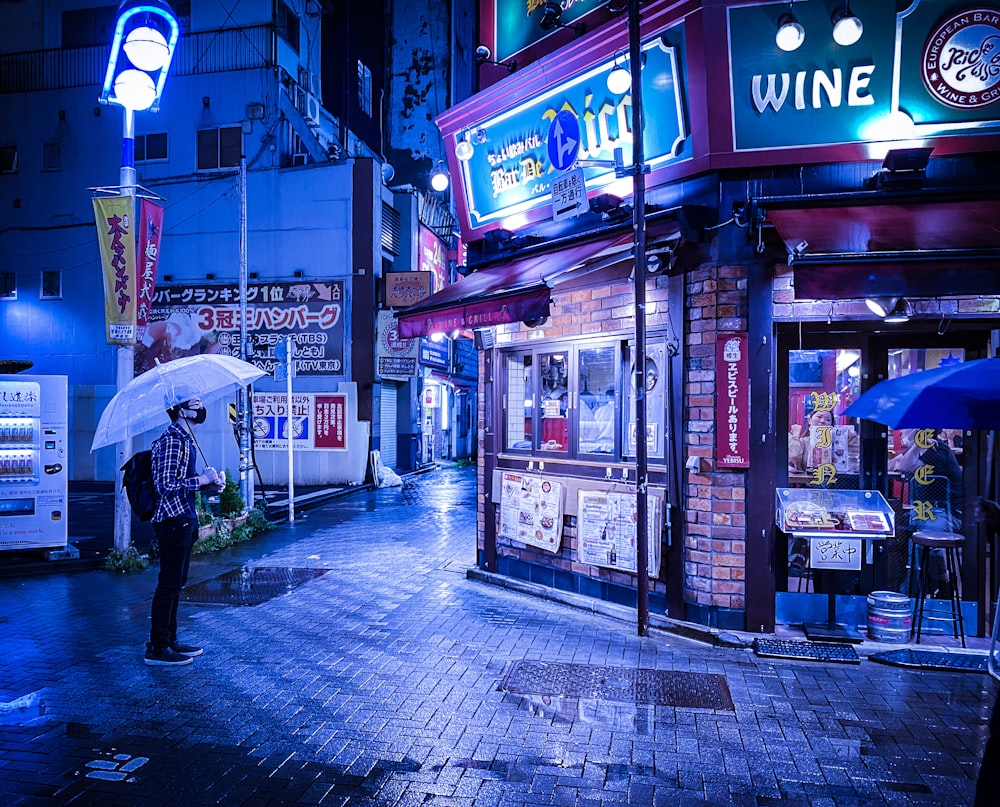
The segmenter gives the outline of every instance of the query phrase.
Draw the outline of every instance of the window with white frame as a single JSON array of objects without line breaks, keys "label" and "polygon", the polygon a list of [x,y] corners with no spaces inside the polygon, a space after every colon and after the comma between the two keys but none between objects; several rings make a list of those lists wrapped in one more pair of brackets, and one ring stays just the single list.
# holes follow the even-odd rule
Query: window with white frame
[{"label": "window with white frame", "polygon": [[212,170],[239,166],[242,153],[242,126],[236,126],[197,130],[197,170]]},{"label": "window with white frame", "polygon": [[168,157],[168,139],[167,132],[136,135],[134,140],[135,148],[135,162],[165,161]]},{"label": "window with white frame", "polygon": [[13,144],[0,145],[0,174],[16,173],[18,168],[18,159],[17,146]]},{"label": "window with white frame", "polygon": [[358,84],[357,88],[358,102],[358,106],[361,112],[370,118],[372,115],[372,71],[360,60],[358,60]]},{"label": "window with white frame", "polygon": [[41,272],[41,280],[40,299],[45,300],[54,300],[62,298],[61,277],[61,272],[57,270],[50,270]]},{"label": "window with white frame", "polygon": [[0,300],[15,300],[17,296],[16,274],[12,272],[0,272]]}]

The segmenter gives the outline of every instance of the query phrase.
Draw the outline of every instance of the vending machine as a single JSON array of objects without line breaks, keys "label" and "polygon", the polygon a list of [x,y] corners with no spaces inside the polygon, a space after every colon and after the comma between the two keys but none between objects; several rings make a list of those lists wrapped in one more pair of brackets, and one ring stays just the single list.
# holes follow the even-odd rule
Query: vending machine
[{"label": "vending machine", "polygon": [[69,437],[67,376],[16,375],[0,375],[0,551],[43,549],[65,549],[68,541],[67,514],[68,488],[67,448]]}]

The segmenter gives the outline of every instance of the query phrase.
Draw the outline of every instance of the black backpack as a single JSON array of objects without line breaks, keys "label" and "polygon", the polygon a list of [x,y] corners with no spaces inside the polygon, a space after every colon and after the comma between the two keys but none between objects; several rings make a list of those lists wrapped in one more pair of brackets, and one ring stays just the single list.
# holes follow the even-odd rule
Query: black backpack
[{"label": "black backpack", "polygon": [[159,503],[160,497],[155,486],[152,469],[152,455],[151,450],[145,450],[135,453],[120,469],[124,472],[123,483],[131,508],[140,521],[149,521],[155,513]]}]

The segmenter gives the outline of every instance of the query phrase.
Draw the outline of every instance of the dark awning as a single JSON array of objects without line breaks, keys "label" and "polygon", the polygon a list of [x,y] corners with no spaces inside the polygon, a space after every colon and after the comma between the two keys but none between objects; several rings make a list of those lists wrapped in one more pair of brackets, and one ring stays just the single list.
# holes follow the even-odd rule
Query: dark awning
[{"label": "dark awning", "polygon": [[[634,236],[631,229],[582,243],[575,243],[560,249],[515,260],[503,265],[474,272],[416,304],[405,309],[397,315],[400,337],[411,338],[437,332],[446,332],[542,318],[548,315],[551,289],[558,284],[587,272],[630,257]],[[647,240],[653,246],[659,240],[679,237],[679,225],[675,219],[648,225]]]},{"label": "dark awning", "polygon": [[761,198],[754,201],[785,243],[793,269],[796,298],[858,298],[875,294],[930,296],[945,294],[1000,293],[1000,274],[993,268],[1000,259],[1000,193],[995,189],[948,193],[919,191],[903,194],[876,192]]}]

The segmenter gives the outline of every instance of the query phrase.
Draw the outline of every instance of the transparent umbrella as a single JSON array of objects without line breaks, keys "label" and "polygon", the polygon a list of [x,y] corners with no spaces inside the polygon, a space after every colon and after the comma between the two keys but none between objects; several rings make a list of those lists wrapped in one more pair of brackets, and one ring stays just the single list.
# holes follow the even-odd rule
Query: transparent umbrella
[{"label": "transparent umbrella", "polygon": [[165,409],[196,397],[207,403],[244,387],[267,373],[253,365],[233,357],[217,354],[203,354],[173,360],[156,366],[134,378],[114,396],[101,415],[90,451],[119,442],[170,422]]}]

